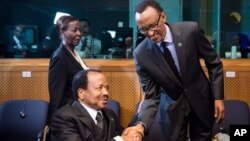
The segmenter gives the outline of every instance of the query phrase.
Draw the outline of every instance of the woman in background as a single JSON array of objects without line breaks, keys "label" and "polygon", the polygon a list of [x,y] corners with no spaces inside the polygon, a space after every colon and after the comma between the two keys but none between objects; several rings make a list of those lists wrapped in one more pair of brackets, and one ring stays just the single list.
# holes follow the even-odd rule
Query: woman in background
[{"label": "woman in background", "polygon": [[78,45],[81,38],[82,32],[81,34],[80,24],[79,20],[74,17],[70,16],[63,16],[58,19],[58,20],[56,24],[56,27],[60,34],[61,41],[62,41],[60,46],[58,48],[53,54],[50,60],[49,69],[49,76],[48,74],[49,80],[49,92],[50,100],[49,107],[48,120],[50,120],[50,118],[54,111],[59,108],[67,104],[69,104],[73,102],[73,97],[71,88],[72,86],[72,81],[74,74],[83,69],[89,69],[86,65],[82,60],[79,55],[75,50],[75,46]]}]

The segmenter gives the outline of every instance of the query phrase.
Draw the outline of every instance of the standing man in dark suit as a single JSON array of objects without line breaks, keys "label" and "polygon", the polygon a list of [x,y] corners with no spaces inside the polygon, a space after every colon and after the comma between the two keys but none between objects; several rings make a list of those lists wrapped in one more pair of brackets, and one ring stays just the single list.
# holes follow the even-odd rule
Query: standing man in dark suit
[{"label": "standing man in dark suit", "polygon": [[88,70],[81,70],[74,76],[72,84],[72,89],[75,101],[72,105],[67,105],[55,111],[52,117],[50,129],[51,135],[51,141],[115,141],[141,141],[141,136],[134,127],[130,127],[130,132],[125,134],[125,133],[120,136],[119,135],[121,132],[117,117],[114,112],[106,107],[109,99],[108,91],[109,87],[107,80],[103,73],[97,70],[90,69]]},{"label": "standing man in dark suit", "polygon": [[49,81],[49,97],[50,95],[49,109],[48,120],[53,112],[57,109],[67,104],[71,104],[73,102],[72,91],[71,93],[72,85],[72,80],[74,75],[79,71],[84,69],[88,69],[88,68],[79,55],[75,50],[75,46],[79,43],[82,33],[81,34],[80,24],[79,20],[72,16],[63,16],[58,19],[56,26],[57,29],[60,34],[61,42],[61,44],[53,54],[50,60],[49,69],[48,79]]},{"label": "standing man in dark suit", "polygon": [[[138,31],[146,36],[146,37],[137,47],[134,51],[134,56],[136,69],[142,88],[145,93],[145,97],[138,114],[138,118],[135,124],[139,131],[146,134],[157,112],[158,106],[160,109],[162,130],[167,141],[185,141],[189,130],[191,141],[208,141],[212,139],[212,132],[214,121],[220,122],[224,117],[224,105],[222,100],[224,99],[223,68],[222,63],[209,42],[204,35],[203,30],[198,27],[197,23],[193,22],[183,22],[175,25],[166,23],[166,15],[160,5],[153,0],[145,0],[135,6],[135,19],[138,27]],[[207,77],[200,64],[200,58],[204,59],[208,72],[209,80]]]}]

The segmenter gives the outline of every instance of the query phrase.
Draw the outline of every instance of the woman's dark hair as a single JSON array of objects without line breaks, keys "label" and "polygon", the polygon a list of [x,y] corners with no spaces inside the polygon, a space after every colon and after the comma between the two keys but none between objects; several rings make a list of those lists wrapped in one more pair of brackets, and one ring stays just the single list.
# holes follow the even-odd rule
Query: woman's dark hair
[{"label": "woman's dark hair", "polygon": [[58,19],[56,23],[56,28],[60,34],[60,31],[64,31],[68,28],[68,24],[73,21],[80,21],[78,19],[72,16],[70,16],[66,15],[68,16],[63,16]]}]

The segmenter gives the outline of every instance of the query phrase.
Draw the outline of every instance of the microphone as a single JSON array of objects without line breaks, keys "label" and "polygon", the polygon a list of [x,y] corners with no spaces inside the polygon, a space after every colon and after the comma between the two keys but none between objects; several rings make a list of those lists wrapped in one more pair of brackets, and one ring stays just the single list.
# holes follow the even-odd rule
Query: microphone
[{"label": "microphone", "polygon": [[22,119],[26,118],[26,113],[23,111],[20,112],[20,116]]},{"label": "microphone", "polygon": [[26,101],[25,99],[22,110],[20,112],[19,116],[23,119],[27,118],[26,117],[25,109],[26,105]]}]

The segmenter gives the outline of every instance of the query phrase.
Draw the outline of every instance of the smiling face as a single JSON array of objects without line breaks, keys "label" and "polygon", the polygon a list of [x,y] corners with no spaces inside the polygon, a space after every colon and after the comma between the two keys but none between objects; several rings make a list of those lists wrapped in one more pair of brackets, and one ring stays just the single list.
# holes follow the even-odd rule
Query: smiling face
[{"label": "smiling face", "polygon": [[158,11],[152,7],[149,6],[141,13],[136,12],[135,17],[136,22],[138,27],[138,30],[147,37],[151,39],[155,43],[163,41],[164,38],[166,34],[165,21],[166,23],[166,16],[164,12],[160,11]]},{"label": "smiling face", "polygon": [[88,80],[87,88],[85,90],[81,88],[79,89],[78,96],[81,101],[90,107],[94,109],[99,110],[105,108],[107,104],[109,97],[108,91],[109,87],[106,77],[101,73],[97,72],[90,72],[87,74]]}]

